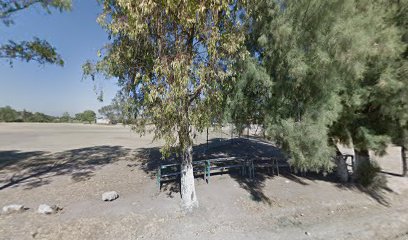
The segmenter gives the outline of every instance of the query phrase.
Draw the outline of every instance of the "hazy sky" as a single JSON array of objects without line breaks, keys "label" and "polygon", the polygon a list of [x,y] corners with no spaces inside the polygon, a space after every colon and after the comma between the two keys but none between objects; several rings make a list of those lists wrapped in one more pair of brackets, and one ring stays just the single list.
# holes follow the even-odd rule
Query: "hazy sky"
[{"label": "hazy sky", "polygon": [[0,59],[0,106],[9,105],[18,110],[24,109],[35,112],[37,111],[53,115],[60,115],[67,110],[71,114],[88,109],[96,111],[102,106],[109,104],[118,89],[114,80],[104,81],[99,81],[104,93],[104,102],[98,102],[94,87],[94,83],[89,79],[82,80],[82,64],[88,59],[96,59],[98,49],[108,42],[107,35],[96,22],[96,18],[101,11],[101,7],[93,0],[73,0],[73,11],[61,13],[57,12],[50,15],[44,12],[39,6],[19,13],[14,18],[15,24],[7,28],[0,22],[0,43],[4,43],[10,39],[17,41],[31,39],[35,36],[48,41],[55,47],[65,61],[64,67],[55,66],[47,64],[43,66],[33,62],[23,62],[15,61],[12,69],[6,60]]}]

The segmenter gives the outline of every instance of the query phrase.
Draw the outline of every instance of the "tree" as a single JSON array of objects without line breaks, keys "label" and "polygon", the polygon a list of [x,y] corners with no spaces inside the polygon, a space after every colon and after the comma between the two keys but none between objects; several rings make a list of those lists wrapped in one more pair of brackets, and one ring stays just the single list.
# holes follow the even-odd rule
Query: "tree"
[{"label": "tree", "polygon": [[[355,110],[361,113],[364,108],[364,101],[370,89],[366,83],[369,66],[378,58],[384,61],[391,60],[398,54],[401,46],[399,30],[387,22],[387,17],[393,14],[393,9],[385,9],[382,1],[356,1],[352,0],[326,1],[284,1],[262,0],[252,6],[252,19],[249,23],[250,33],[247,38],[247,47],[254,61],[260,65],[256,68],[246,68],[246,73],[238,75],[239,81],[249,75],[259,72],[258,68],[263,68],[270,78],[272,90],[268,96],[262,96],[261,104],[268,136],[277,140],[290,156],[292,166],[301,171],[315,170],[330,170],[333,166],[332,157],[336,153],[334,145],[338,140],[348,143],[355,142],[356,153],[370,149],[381,151],[386,140],[380,131],[374,131],[365,120],[373,120],[372,115],[355,115]],[[247,94],[244,96],[256,102],[261,98],[255,94]],[[265,86],[265,82],[259,82],[257,86]]]},{"label": "tree", "polygon": [[[60,55],[57,53],[55,48],[48,42],[35,37],[34,40],[17,42],[10,40],[6,43],[0,45],[0,58],[7,59],[12,64],[15,59],[23,60],[28,62],[31,61],[35,61],[41,64],[49,63],[63,66],[64,63]],[[27,9],[34,5],[40,5],[47,13],[51,13],[51,9],[56,9],[60,11],[71,10],[71,0],[16,0],[12,1],[6,0],[0,0],[0,21],[7,27],[14,24],[13,15],[18,12]]]},{"label": "tree", "polygon": [[[350,91],[342,95],[343,111],[333,128],[334,135],[336,135],[343,140],[352,141],[355,149],[356,164],[355,168],[356,172],[361,164],[369,160],[369,150],[373,150],[377,154],[384,154],[387,146],[391,141],[402,147],[403,175],[406,170],[406,155],[404,151],[407,141],[406,133],[408,117],[406,113],[408,109],[407,68],[408,65],[406,57],[407,47],[407,41],[405,38],[407,31],[407,16],[406,12],[408,5],[408,1],[385,1],[377,3],[377,7],[382,8],[382,28],[387,30],[380,32],[377,36],[377,42],[378,54],[371,56],[367,60],[366,69],[361,80],[349,85]],[[387,48],[383,48],[384,45],[390,46]]]},{"label": "tree", "polygon": [[61,122],[71,122],[71,117],[69,113],[68,112],[64,112],[60,119]]},{"label": "tree", "polygon": [[382,67],[382,72],[369,70],[378,74],[370,74],[371,78],[374,78],[377,84],[372,88],[370,99],[373,99],[372,104],[376,107],[378,114],[377,118],[382,120],[382,131],[391,137],[393,143],[401,147],[402,169],[402,176],[408,176],[407,152],[408,146],[408,85],[408,1],[405,0],[401,1],[390,1],[385,3],[384,7],[397,10],[388,19],[389,23],[396,26],[400,30],[401,36],[401,40],[405,45],[402,49],[401,53],[392,61],[381,61],[381,59],[376,60],[376,65]]},{"label": "tree", "polygon": [[102,73],[108,77],[112,76],[119,78],[119,83],[123,88],[122,92],[127,98],[126,111],[139,131],[144,132],[146,122],[154,123],[155,139],[161,138],[166,140],[161,152],[167,157],[174,150],[181,159],[181,193],[184,210],[190,211],[199,204],[195,190],[192,159],[193,131],[202,131],[215,119],[221,122],[223,109],[225,105],[225,94],[231,87],[234,81],[232,64],[239,51],[243,36],[239,11],[240,5],[235,1],[214,0],[210,1],[138,1],[124,0],[122,1],[103,1],[104,10],[98,21],[107,30],[113,42],[103,49],[103,58],[95,64],[89,62],[84,65],[84,72],[94,79],[97,72]]},{"label": "tree", "polygon": [[36,112],[31,116],[30,121],[31,122],[52,122],[54,119],[54,117],[38,112]]},{"label": "tree", "polygon": [[5,122],[12,122],[17,121],[18,117],[18,112],[9,106],[4,107],[0,108],[0,121]]},{"label": "tree", "polygon": [[90,110],[85,110],[84,112],[75,114],[75,119],[80,121],[85,122],[91,123],[95,122],[96,117],[96,113],[94,111]]},{"label": "tree", "polygon": [[111,123],[115,123],[120,122],[125,123],[124,103],[122,98],[121,98],[120,94],[117,94],[112,100],[111,104],[106,106],[104,106],[100,109],[98,110],[99,114],[110,120]]}]

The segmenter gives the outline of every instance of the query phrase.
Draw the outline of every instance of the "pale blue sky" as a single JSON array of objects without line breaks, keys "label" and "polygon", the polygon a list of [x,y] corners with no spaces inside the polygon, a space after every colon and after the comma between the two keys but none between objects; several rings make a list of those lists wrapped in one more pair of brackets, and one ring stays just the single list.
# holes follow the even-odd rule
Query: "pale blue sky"
[{"label": "pale blue sky", "polygon": [[72,114],[88,109],[96,111],[101,107],[110,103],[118,88],[114,80],[99,81],[98,85],[104,90],[104,102],[99,102],[94,91],[94,83],[89,79],[82,80],[82,64],[88,59],[96,59],[98,49],[108,42],[107,35],[95,21],[101,10],[95,0],[73,0],[73,11],[62,13],[56,12],[50,15],[45,13],[41,8],[37,7],[21,12],[14,17],[15,24],[7,27],[0,23],[0,44],[10,39],[18,41],[32,39],[35,35],[50,42],[62,56],[65,62],[64,68],[47,64],[43,66],[33,62],[23,62],[15,61],[12,69],[6,61],[0,59],[0,106],[9,105],[18,110],[24,109],[35,112],[41,112],[53,115],[60,115],[66,111]]}]

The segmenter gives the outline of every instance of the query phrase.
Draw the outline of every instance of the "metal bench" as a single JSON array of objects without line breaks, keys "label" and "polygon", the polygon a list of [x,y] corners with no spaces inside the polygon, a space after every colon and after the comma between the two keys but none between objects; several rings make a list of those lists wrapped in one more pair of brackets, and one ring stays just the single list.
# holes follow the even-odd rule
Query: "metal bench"
[{"label": "metal bench", "polygon": [[[228,171],[231,169],[239,169],[242,176],[243,175],[250,172],[250,165],[248,160],[239,158],[231,157],[227,157],[223,158],[209,159],[195,161],[192,162],[195,175],[203,175],[204,180],[209,184],[209,179],[212,173],[216,173]],[[157,184],[160,191],[161,187],[161,183],[165,181],[174,180],[178,178],[181,174],[180,167],[181,166],[178,162],[174,164],[162,164],[158,167],[157,174]]]},{"label": "metal bench", "polygon": [[246,159],[239,158],[233,157],[227,157],[223,158],[220,158],[204,160],[206,161],[207,170],[206,173],[207,173],[207,177],[206,179],[208,184],[211,173],[211,172],[216,173],[228,171],[231,169],[239,169],[242,176],[243,175],[247,172],[247,170],[248,164]]},{"label": "metal bench", "polygon": [[250,178],[254,178],[255,176],[255,169],[258,168],[266,168],[269,174],[270,174],[271,170],[274,175],[275,172],[275,168],[278,176],[279,175],[280,167],[289,167],[289,165],[287,163],[283,164],[279,163],[279,159],[275,157],[260,157],[258,158],[249,160],[250,170]]}]

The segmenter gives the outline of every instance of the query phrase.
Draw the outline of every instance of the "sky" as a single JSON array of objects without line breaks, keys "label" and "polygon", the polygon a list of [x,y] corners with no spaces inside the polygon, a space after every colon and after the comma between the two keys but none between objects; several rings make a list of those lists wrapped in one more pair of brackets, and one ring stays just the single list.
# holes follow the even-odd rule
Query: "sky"
[{"label": "sky", "polygon": [[[87,60],[97,60],[97,50],[109,41],[106,32],[97,24],[96,19],[102,8],[93,0],[73,0],[73,8],[71,12],[65,12],[61,13],[57,11],[48,15],[44,10],[37,6],[14,15],[15,24],[7,27],[0,22],[0,44],[12,40],[16,41],[27,40],[32,40],[34,36],[47,40],[54,46],[62,57],[65,63],[63,67],[48,64],[42,65],[35,62],[25,62],[15,61],[12,68],[7,61],[0,59],[0,107],[8,105],[17,110],[24,110],[43,113],[56,116],[62,115],[63,112],[68,112],[72,115],[88,109],[96,111],[101,107],[109,104],[119,88],[114,79],[97,81],[96,85],[91,79],[82,79],[82,64]],[[97,94],[94,89],[103,89],[103,102],[97,101]]]}]

